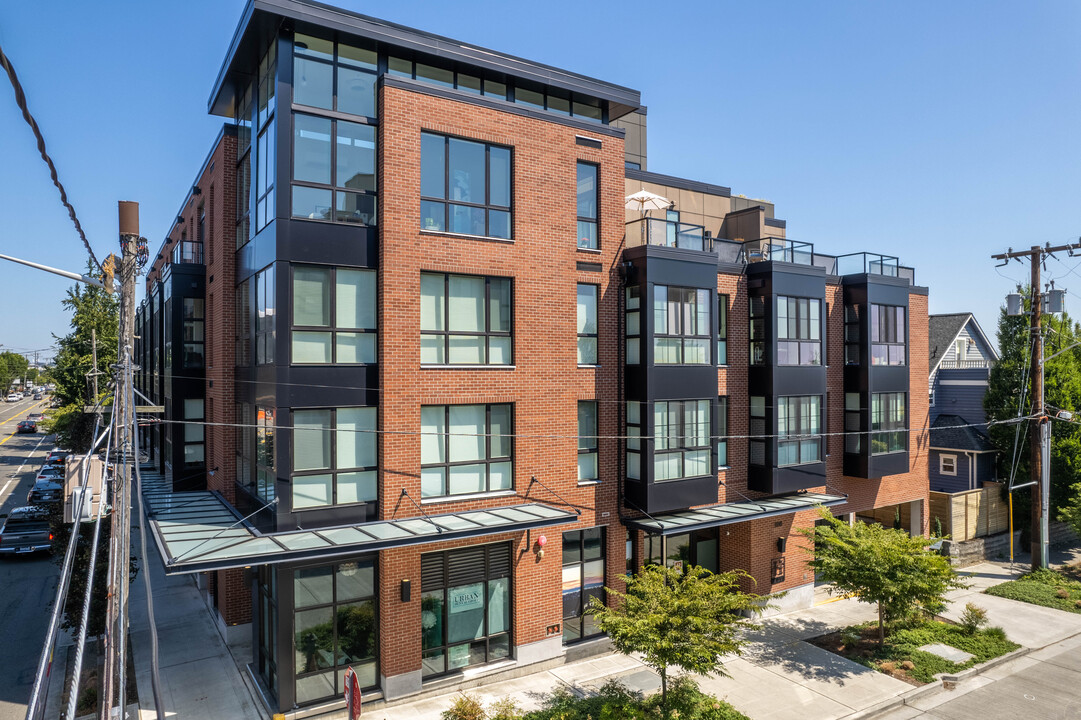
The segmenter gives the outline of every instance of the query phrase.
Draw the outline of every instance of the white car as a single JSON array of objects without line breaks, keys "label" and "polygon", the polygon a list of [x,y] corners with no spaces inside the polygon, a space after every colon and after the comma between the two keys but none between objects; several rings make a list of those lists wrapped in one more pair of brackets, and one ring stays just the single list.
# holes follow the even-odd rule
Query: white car
[{"label": "white car", "polygon": [[6,401],[9,402],[18,402],[20,398],[18,396],[16,393],[12,393],[8,395],[7,394]]}]

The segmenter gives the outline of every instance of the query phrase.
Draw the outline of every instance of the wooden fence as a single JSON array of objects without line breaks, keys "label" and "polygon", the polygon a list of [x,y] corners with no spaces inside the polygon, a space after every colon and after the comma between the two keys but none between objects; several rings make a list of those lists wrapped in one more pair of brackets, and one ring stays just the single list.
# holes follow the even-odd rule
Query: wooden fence
[{"label": "wooden fence", "polygon": [[942,532],[955,541],[963,541],[1007,531],[1009,529],[1008,502],[1002,496],[1001,483],[985,482],[982,488],[975,490],[953,493],[930,492],[930,508],[929,512],[930,528],[932,534],[936,529],[935,517],[941,522]]}]

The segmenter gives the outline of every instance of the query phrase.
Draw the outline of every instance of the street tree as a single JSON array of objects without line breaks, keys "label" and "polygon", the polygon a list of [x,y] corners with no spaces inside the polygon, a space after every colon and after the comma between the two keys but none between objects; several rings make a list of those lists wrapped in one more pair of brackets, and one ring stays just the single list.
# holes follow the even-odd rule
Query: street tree
[{"label": "street tree", "polygon": [[927,540],[921,536],[910,536],[906,531],[883,527],[876,523],[857,522],[851,525],[832,516],[828,510],[822,509],[820,514],[824,522],[799,532],[814,541],[815,556],[810,565],[823,580],[833,584],[832,592],[854,595],[859,601],[878,605],[878,637],[880,645],[884,639],[886,625],[916,616],[920,612],[934,614],[944,609],[946,592],[967,586],[956,574],[947,558],[926,549]]},{"label": "street tree", "polygon": [[715,574],[696,566],[690,566],[686,570],[647,565],[636,574],[628,577],[626,593],[607,588],[608,594],[616,599],[612,606],[607,606],[596,597],[592,597],[587,611],[593,614],[600,629],[606,633],[617,650],[625,654],[641,653],[646,664],[658,672],[662,686],[662,705],[667,707],[668,668],[673,667],[696,673],[725,673],[721,659],[726,654],[738,654],[745,643],[741,631],[753,626],[746,617],[765,610],[765,597],[741,591],[740,582],[750,577],[743,570]]},{"label": "street tree", "polygon": [[0,389],[6,394],[12,386],[14,381],[25,376],[29,364],[26,358],[21,354],[10,351],[5,351],[0,354]]}]

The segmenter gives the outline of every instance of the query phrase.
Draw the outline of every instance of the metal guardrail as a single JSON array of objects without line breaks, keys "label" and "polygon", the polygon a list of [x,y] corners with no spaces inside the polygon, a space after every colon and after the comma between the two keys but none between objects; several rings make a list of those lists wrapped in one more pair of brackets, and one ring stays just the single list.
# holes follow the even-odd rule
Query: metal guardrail
[{"label": "metal guardrail", "polygon": [[670,247],[708,252],[713,250],[713,239],[705,231],[704,226],[657,218],[645,217],[626,223],[626,242],[628,247],[647,245]]},{"label": "metal guardrail", "polygon": [[179,243],[173,248],[172,261],[173,264],[204,264],[203,247],[202,243],[194,241],[184,241]]}]

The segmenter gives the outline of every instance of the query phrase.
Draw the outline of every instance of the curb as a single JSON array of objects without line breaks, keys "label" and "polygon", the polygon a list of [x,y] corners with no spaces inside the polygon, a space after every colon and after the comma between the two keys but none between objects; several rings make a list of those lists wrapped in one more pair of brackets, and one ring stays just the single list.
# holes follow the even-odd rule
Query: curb
[{"label": "curb", "polygon": [[1016,650],[967,669],[957,674],[943,673],[936,675],[936,680],[931,683],[915,688],[883,701],[863,710],[844,716],[844,720],[869,720],[897,708],[927,697],[933,696],[941,692],[955,689],[959,682],[978,675],[987,670],[1020,658],[1038,649],[1023,647]]}]

